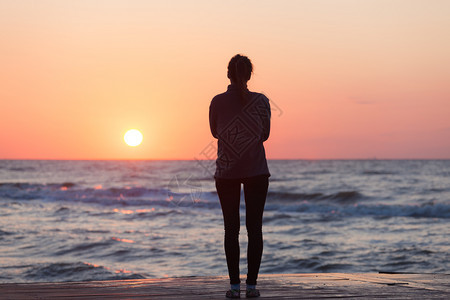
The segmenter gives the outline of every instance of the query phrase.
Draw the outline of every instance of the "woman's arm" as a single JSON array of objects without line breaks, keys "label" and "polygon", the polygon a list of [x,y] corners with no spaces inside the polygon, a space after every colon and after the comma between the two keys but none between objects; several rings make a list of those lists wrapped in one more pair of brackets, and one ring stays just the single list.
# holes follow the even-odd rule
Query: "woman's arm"
[{"label": "woman's arm", "polygon": [[268,98],[264,97],[265,104],[266,110],[266,114],[265,112],[263,119],[262,117],[263,131],[263,137],[262,135],[263,141],[266,141],[269,137],[270,133],[270,129],[271,121],[270,123],[271,116],[271,112],[269,100]]},{"label": "woman's arm", "polygon": [[216,111],[214,107],[214,101],[212,101],[209,108],[209,117],[210,129],[213,136],[213,137],[218,138],[217,135],[217,120]]}]

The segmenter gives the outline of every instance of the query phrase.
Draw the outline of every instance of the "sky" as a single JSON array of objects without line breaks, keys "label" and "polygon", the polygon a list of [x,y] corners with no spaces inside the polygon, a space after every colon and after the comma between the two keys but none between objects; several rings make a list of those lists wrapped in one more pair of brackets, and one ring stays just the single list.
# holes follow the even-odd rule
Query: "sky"
[{"label": "sky", "polygon": [[[381,0],[241,1],[147,1],[111,0],[41,1],[0,0],[0,159],[207,159],[206,150],[213,148],[215,141],[209,130],[208,111],[212,97],[225,91],[229,82],[226,75],[228,60],[237,53],[247,55],[254,63],[254,73],[248,85],[250,90],[264,93],[272,103],[272,131],[265,145],[268,159],[450,159],[450,1]],[[141,145],[132,148],[123,141],[124,132],[133,128],[140,130],[144,137]]]}]

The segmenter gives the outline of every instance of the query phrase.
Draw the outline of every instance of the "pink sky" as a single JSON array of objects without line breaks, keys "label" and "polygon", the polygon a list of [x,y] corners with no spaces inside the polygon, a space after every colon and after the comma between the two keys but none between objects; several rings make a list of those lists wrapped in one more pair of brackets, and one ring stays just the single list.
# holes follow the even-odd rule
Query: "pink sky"
[{"label": "pink sky", "polygon": [[[280,110],[273,112],[271,137],[266,144],[267,156],[274,159],[374,158],[450,158],[450,1],[264,1],[54,1],[0,1],[0,159],[192,159],[201,157],[201,151],[214,140],[209,132],[208,111],[210,99],[227,88],[226,65],[235,53],[247,54],[254,62],[254,75],[248,85],[251,90],[265,93]],[[144,135],[144,142],[138,147],[128,147],[123,140],[124,133],[131,128],[139,129]]]}]

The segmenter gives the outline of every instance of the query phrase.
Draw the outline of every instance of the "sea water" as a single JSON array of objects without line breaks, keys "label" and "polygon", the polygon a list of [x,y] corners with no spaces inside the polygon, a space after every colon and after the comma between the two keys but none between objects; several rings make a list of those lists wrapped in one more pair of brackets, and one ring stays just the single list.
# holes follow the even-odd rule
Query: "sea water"
[{"label": "sea water", "polygon": [[[227,275],[223,244],[223,220],[212,174],[197,161],[60,161],[2,160],[0,164],[0,282],[74,281],[212,275]],[[271,173],[269,191],[264,214],[264,250],[260,273],[353,272],[399,272],[444,273],[450,270],[450,160],[273,160],[268,162]],[[241,201],[241,273],[244,279],[246,272],[246,248],[247,244],[244,201]]]}]

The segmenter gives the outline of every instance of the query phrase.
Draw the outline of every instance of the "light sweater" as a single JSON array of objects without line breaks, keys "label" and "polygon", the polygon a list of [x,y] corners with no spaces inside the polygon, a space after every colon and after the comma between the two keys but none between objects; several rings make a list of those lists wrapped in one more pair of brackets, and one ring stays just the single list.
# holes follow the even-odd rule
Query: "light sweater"
[{"label": "light sweater", "polygon": [[268,139],[270,131],[270,118],[271,114],[269,100],[265,95],[258,93],[247,91],[247,103],[243,103],[238,89],[234,84],[230,84],[226,92],[218,95],[213,98],[210,105],[209,117],[211,133],[218,141],[216,167],[215,178],[226,178],[231,179],[246,178],[261,175],[265,175],[270,176],[267,164],[263,142]]}]

